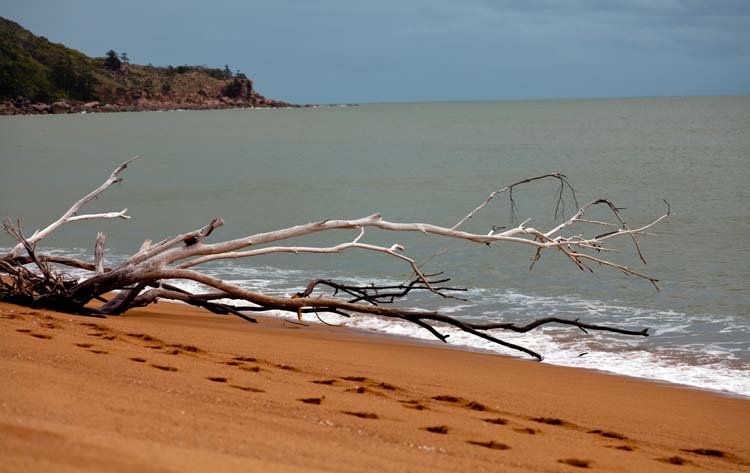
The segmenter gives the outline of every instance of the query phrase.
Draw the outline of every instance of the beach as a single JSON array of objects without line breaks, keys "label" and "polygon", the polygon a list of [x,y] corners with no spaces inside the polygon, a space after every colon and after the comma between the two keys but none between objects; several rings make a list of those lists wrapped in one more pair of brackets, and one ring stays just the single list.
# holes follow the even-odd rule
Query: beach
[{"label": "beach", "polygon": [[750,472],[750,60],[750,10],[747,2],[717,2],[709,11],[699,2],[399,2],[359,5],[355,2],[142,2],[39,2],[7,2],[0,14],[0,440],[0,472],[666,472],[670,471]]},{"label": "beach", "polygon": [[258,325],[180,305],[162,303],[118,317],[91,318],[0,304],[0,372],[5,380],[0,386],[0,471],[266,471],[275,472],[320,471],[512,471],[597,471],[640,472],[700,469],[719,472],[750,471],[750,404],[747,399],[667,384],[456,349],[318,324],[294,325],[279,319],[260,318]]}]

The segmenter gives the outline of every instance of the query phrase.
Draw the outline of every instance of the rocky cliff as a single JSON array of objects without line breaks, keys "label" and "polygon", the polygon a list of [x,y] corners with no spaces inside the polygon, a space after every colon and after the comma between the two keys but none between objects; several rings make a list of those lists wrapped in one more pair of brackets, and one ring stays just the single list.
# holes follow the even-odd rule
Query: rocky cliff
[{"label": "rocky cliff", "polygon": [[51,43],[46,38],[37,36],[11,21],[0,17],[0,114],[35,114],[190,109],[212,109],[258,107],[295,107],[296,105],[267,98],[255,91],[251,80],[241,73],[233,73],[227,68],[217,69],[200,66],[159,67],[148,65],[130,64],[126,57],[111,51],[105,57],[93,58],[63,45]]}]

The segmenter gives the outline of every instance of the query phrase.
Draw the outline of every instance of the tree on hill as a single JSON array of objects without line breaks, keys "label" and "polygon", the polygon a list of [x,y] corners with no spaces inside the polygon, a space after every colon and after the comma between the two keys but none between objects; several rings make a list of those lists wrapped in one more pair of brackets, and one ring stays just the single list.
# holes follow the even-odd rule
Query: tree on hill
[{"label": "tree on hill", "polygon": [[88,69],[72,61],[68,58],[61,58],[51,69],[51,77],[56,86],[63,92],[65,97],[83,101],[94,98],[94,90],[98,82]]},{"label": "tree on hill", "polygon": [[117,51],[112,50],[107,51],[104,63],[105,67],[113,71],[118,71],[122,65],[122,61],[119,59]]}]

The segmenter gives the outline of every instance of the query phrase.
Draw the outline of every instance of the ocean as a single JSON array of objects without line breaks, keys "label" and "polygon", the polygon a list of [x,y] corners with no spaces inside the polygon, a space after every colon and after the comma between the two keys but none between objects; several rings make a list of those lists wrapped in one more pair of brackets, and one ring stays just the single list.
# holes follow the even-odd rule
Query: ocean
[{"label": "ocean", "polygon": [[[362,217],[378,211],[388,220],[453,225],[494,190],[524,178],[561,170],[574,186],[579,204],[601,197],[614,200],[631,226],[647,223],[663,213],[668,200],[673,215],[652,230],[658,235],[641,240],[648,265],[642,265],[624,239],[614,259],[659,279],[660,293],[644,281],[603,268],[583,273],[561,256],[548,251],[530,272],[530,248],[505,242],[490,247],[429,237],[368,230],[363,241],[381,244],[402,243],[417,261],[445,248],[425,269],[444,272],[454,286],[469,288],[464,302],[420,294],[399,303],[404,307],[442,310],[447,314],[472,321],[525,321],[548,316],[579,318],[586,322],[652,330],[650,338],[632,337],[551,326],[526,334],[498,334],[543,354],[546,363],[579,366],[750,397],[750,111],[750,97],[714,97],[403,104],[389,104],[274,110],[237,110],[0,117],[0,217],[22,218],[27,234],[57,217],[76,199],[101,183],[116,165],[134,155],[143,157],[123,173],[125,180],[92,204],[91,211],[129,210],[132,220],[72,223],[41,244],[43,250],[90,259],[97,230],[107,233],[107,262],[120,261],[148,238],[155,240],[203,226],[216,216],[227,222],[211,239],[227,239],[321,219]],[[400,282],[409,278],[409,266],[384,255],[354,250],[338,255],[273,255],[208,265],[205,271],[246,287],[286,295],[299,291],[310,279],[323,277],[348,282]],[[538,228],[553,225],[558,186],[538,181],[514,191],[515,218]],[[345,321],[330,316],[327,321],[379,332],[429,339],[430,335],[417,326],[371,317],[358,317]],[[466,225],[469,230],[485,233],[493,226],[514,225],[507,195],[501,195]],[[526,356],[449,329],[451,345],[515,356]],[[353,240],[353,231],[295,239],[293,244],[328,245]],[[14,243],[2,234],[0,247],[7,249]],[[575,211],[575,203],[568,197],[566,216]]]}]

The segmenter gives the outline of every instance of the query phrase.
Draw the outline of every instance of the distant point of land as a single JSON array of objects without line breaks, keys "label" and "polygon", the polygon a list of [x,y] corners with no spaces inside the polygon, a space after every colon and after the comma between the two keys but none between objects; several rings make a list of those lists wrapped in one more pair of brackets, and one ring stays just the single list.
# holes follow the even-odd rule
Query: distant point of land
[{"label": "distant point of land", "polygon": [[184,109],[267,108],[298,107],[286,102],[267,98],[254,90],[253,81],[239,71],[232,72],[229,67],[211,68],[204,66],[171,66],[165,67],[131,64],[126,54],[110,50],[102,57],[91,57],[61,44],[52,43],[45,38],[34,34],[13,21],[0,17],[0,115],[27,114],[169,110]]}]

